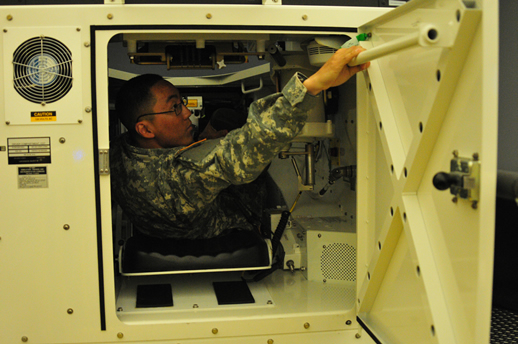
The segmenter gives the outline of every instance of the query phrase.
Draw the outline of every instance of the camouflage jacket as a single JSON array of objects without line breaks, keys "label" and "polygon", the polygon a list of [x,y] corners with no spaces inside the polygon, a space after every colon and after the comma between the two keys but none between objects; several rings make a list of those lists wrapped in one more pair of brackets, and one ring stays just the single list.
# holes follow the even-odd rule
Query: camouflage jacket
[{"label": "camouflage jacket", "polygon": [[256,101],[250,107],[247,123],[242,128],[231,131],[225,138],[194,143],[187,147],[177,147],[165,149],[148,149],[132,146],[126,133],[112,141],[110,152],[112,194],[135,226],[145,234],[156,237],[183,238],[210,238],[232,228],[250,229],[255,226],[251,222],[258,196],[253,182],[273,159],[301,130],[307,117],[307,112],[317,104],[318,98],[309,94],[298,77],[294,76],[281,92]]}]

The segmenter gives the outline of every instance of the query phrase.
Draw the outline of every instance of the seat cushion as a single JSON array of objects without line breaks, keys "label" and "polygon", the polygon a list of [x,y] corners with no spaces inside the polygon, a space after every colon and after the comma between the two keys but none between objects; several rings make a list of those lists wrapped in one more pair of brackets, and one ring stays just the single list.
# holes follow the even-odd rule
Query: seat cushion
[{"label": "seat cushion", "polygon": [[258,233],[242,230],[235,230],[227,234],[209,239],[190,240],[186,239],[162,239],[139,235],[130,238],[125,242],[120,259],[122,259],[121,269],[124,275],[133,273],[170,272],[198,270],[251,268],[270,267],[270,256],[267,243]]}]

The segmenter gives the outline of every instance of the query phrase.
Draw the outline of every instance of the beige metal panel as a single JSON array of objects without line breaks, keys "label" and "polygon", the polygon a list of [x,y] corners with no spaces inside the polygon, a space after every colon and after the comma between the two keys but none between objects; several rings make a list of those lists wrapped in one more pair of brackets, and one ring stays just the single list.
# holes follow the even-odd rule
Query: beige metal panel
[{"label": "beige metal panel", "polygon": [[[77,81],[83,79],[82,72],[82,54],[81,31],[75,26],[67,27],[38,27],[10,28],[3,31],[4,41],[3,47],[5,56],[3,67],[5,72],[3,92],[6,98],[12,100],[5,104],[5,119],[12,125],[30,125],[75,124],[83,122],[83,114],[82,83]],[[56,101],[47,101],[37,102],[27,100],[18,93],[15,87],[20,89],[25,96],[39,98],[39,91],[31,91],[30,80],[42,83],[42,94],[46,95],[44,99],[63,97]],[[62,74],[70,70],[72,86],[68,91],[59,86],[52,88],[52,78],[59,78],[58,73]],[[20,66],[20,61],[14,61],[13,55],[16,50],[19,59],[23,58],[23,64],[28,65],[35,63],[45,67],[30,67],[25,75],[14,77],[13,72],[15,65]],[[56,112],[53,121],[41,122],[35,122],[30,112]],[[70,61],[70,68],[64,67],[65,71],[60,71],[56,68],[50,68],[50,65],[65,65]],[[61,80],[57,79],[56,85],[63,85],[68,76]],[[30,39],[35,39],[39,42],[26,45]],[[43,41],[41,37],[45,39],[53,39],[58,42]],[[64,49],[68,49],[70,56],[65,53]],[[49,63],[45,58],[53,60]],[[75,111],[70,110],[74,108],[79,108]],[[47,51],[53,52],[51,56]],[[40,62],[35,62],[38,58]]]},{"label": "beige metal panel", "polygon": [[[2,302],[0,309],[0,341],[7,343],[19,343],[24,336],[37,343],[73,341],[80,337],[87,337],[89,332],[99,328],[99,302],[97,260],[95,199],[92,130],[92,114],[85,109],[91,105],[90,78],[81,75],[89,75],[89,50],[82,47],[74,55],[82,69],[77,71],[75,86],[79,92],[74,103],[64,110],[74,124],[65,125],[66,121],[50,125],[39,123],[23,126],[6,124],[8,113],[0,111],[0,146],[6,146],[9,138],[21,139],[33,137],[46,138],[50,144],[51,163],[38,164],[8,164],[8,150],[1,153],[1,181],[2,207],[0,219],[0,259],[2,267],[0,271]],[[27,188],[18,186],[18,169],[23,167],[46,168],[47,185],[43,187]],[[18,18],[13,15],[11,21],[5,21],[2,43],[6,33],[16,34],[16,29],[11,29]],[[8,97],[2,92],[0,103],[2,110],[8,105],[15,105],[17,97]],[[6,59],[12,59],[12,51],[3,50],[0,59],[2,67]],[[79,33],[74,25],[73,33],[79,41],[88,36],[88,30]],[[1,8],[2,19],[12,14],[9,8]],[[37,23],[33,25],[55,25],[50,21]],[[6,74],[1,67],[0,77],[4,80]],[[59,331],[61,327],[75,329],[72,331]],[[35,29],[33,35],[43,34],[41,30]],[[61,339],[55,338],[58,332]]]},{"label": "beige metal panel", "polygon": [[[1,193],[8,196],[2,207],[0,222],[0,259],[3,267],[0,272],[0,288],[3,302],[0,310],[2,341],[14,343],[27,339],[31,343],[81,343],[146,342],[153,340],[175,343],[189,339],[208,342],[218,338],[227,343],[252,342],[263,343],[269,339],[294,343],[312,343],[324,340],[334,344],[345,341],[371,342],[365,334],[356,340],[357,325],[354,319],[355,309],[345,308],[330,312],[315,303],[313,297],[326,288],[302,286],[300,295],[306,295],[308,308],[295,313],[289,311],[289,306],[297,302],[288,292],[291,281],[275,282],[270,292],[279,296],[286,308],[276,308],[276,314],[264,316],[255,312],[238,319],[209,314],[196,321],[181,319],[174,325],[142,319],[138,324],[125,324],[116,316],[116,284],[114,273],[109,176],[99,175],[101,217],[96,212],[94,159],[93,127],[98,127],[98,149],[109,148],[106,45],[109,38],[118,31],[106,32],[106,36],[96,36],[96,52],[103,52],[96,57],[96,85],[91,85],[90,55],[93,44],[90,35],[91,26],[132,25],[214,25],[285,26],[310,31],[307,27],[356,27],[382,13],[386,9],[352,8],[287,7],[209,6],[144,6],[0,6],[0,18],[6,18],[2,26],[7,31],[30,27],[77,28],[78,37],[74,43],[81,46],[82,77],[75,81],[81,88],[81,100],[69,111],[81,113],[84,122],[71,125],[60,124],[40,126],[5,126],[5,114],[0,113],[0,146],[7,146],[6,138],[35,137],[50,137],[52,162],[47,165],[48,188],[29,190],[17,188],[17,165],[9,165],[1,158]],[[102,243],[103,293],[99,294],[97,243],[97,219],[101,221]],[[97,123],[92,121],[92,86],[97,89],[95,109]],[[101,330],[101,314],[106,314],[106,330]],[[2,108],[11,100],[1,96],[0,103]],[[105,309],[100,308],[100,297],[104,300]],[[7,55],[2,51],[0,66]],[[218,337],[211,331],[218,327]],[[0,76],[5,77],[3,69]]]},{"label": "beige metal panel", "polygon": [[[65,6],[48,5],[30,6],[1,6],[2,19],[9,16],[10,20],[5,20],[3,27],[7,29],[11,27],[27,27],[78,26],[88,29],[90,25],[104,25],[108,26],[123,25],[243,25],[253,27],[270,26],[271,30],[267,33],[274,33],[279,26],[304,28],[311,27],[339,27],[356,28],[389,11],[389,8],[350,7],[342,6],[338,7],[302,6],[254,6],[232,5],[180,5],[95,5],[83,6],[79,5]],[[208,32],[219,32],[217,29]],[[332,29],[328,33],[335,33]]]},{"label": "beige metal panel", "polygon": [[[235,338],[231,337],[226,337],[220,333],[218,327],[211,329],[211,338],[206,339],[182,340],[181,343],[190,344],[265,344],[288,343],[304,344],[323,343],[343,343],[366,344],[374,344],[375,342],[371,339],[367,333],[363,332],[359,333],[355,331],[314,332],[309,332],[305,335],[289,334],[282,335],[270,334],[265,333],[260,335]],[[119,332],[114,340],[107,340],[106,343],[128,342],[136,344],[148,344],[150,341],[133,341],[123,332]],[[178,340],[158,340],[154,343],[161,344],[178,344]],[[212,334],[212,330],[218,330],[216,334]]]},{"label": "beige metal panel", "polygon": [[[375,61],[358,86],[367,93],[359,93],[359,185],[358,216],[367,220],[359,222],[359,247],[359,281],[364,280],[358,294],[361,317],[383,343],[487,343],[489,339],[494,215],[496,156],[496,119],[495,68],[484,65],[486,60],[496,62],[495,36],[490,35],[498,28],[494,4],[484,3],[483,20],[479,21],[479,9],[465,9],[461,1],[413,1],[411,6],[404,6],[386,16],[392,22],[381,20],[365,27],[375,34],[397,37],[408,33],[403,30],[395,30],[398,23],[410,30],[424,23],[434,23],[434,10],[450,11],[448,26],[459,26],[454,46],[450,48],[411,48]],[[449,171],[453,151],[468,159],[477,152],[482,173],[480,199],[477,204],[459,197],[455,204],[449,191],[439,192],[432,184],[433,175],[441,171]],[[417,16],[405,10],[421,6],[428,8]],[[378,40],[373,38],[372,45],[376,46]],[[490,83],[483,83],[484,78],[489,78]],[[400,21],[397,14],[404,15]]]}]

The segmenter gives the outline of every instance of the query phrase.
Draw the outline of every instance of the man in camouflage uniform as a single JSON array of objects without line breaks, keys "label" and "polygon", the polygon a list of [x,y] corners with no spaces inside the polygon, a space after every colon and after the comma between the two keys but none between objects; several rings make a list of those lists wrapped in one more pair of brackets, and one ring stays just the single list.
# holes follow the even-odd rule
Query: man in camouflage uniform
[{"label": "man in camouflage uniform", "polygon": [[250,107],[247,123],[241,128],[232,131],[223,138],[193,142],[193,125],[189,119],[190,111],[183,105],[178,89],[157,75],[144,75],[133,79],[124,85],[119,94],[116,105],[119,118],[129,131],[112,142],[110,151],[112,192],[116,200],[139,231],[146,235],[161,238],[209,238],[220,235],[231,229],[257,229],[255,221],[257,217],[257,187],[252,183],[281,150],[295,138],[304,125],[309,110],[319,102],[318,95],[322,90],[342,84],[358,71],[368,68],[368,63],[354,68],[346,65],[364,49],[358,47],[338,50],[322,68],[308,79],[298,74],[294,75],[281,92],[256,101]]}]

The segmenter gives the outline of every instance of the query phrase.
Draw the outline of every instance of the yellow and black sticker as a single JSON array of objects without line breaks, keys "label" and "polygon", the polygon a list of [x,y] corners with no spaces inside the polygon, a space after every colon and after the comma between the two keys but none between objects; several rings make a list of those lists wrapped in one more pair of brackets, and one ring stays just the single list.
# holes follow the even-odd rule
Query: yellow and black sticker
[{"label": "yellow and black sticker", "polygon": [[194,98],[189,98],[186,106],[189,108],[197,108],[199,106],[198,101],[199,100],[195,98],[193,99]]},{"label": "yellow and black sticker", "polygon": [[37,111],[35,112],[31,112],[31,122],[47,122],[56,121],[57,119],[56,111]]}]

